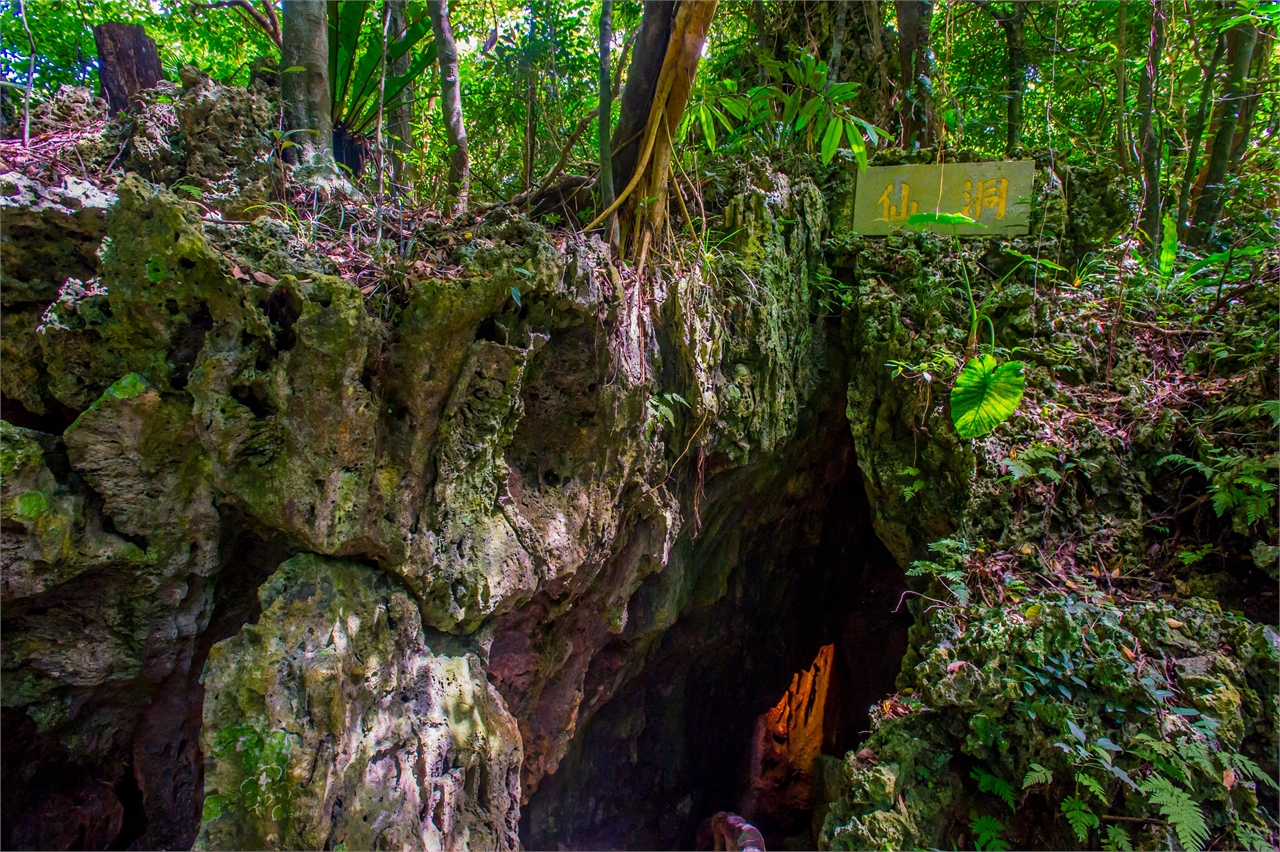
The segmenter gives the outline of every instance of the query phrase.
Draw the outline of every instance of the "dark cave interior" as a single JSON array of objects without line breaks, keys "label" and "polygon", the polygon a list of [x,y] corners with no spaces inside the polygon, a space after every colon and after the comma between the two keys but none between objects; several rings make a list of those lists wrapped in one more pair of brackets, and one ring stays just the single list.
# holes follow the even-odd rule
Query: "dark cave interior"
[{"label": "dark cave interior", "polygon": [[870,511],[843,412],[844,393],[835,393],[789,452],[768,471],[731,471],[707,477],[702,536],[686,536],[678,556],[688,560],[696,580],[730,561],[724,592],[710,605],[689,607],[652,649],[643,669],[582,728],[555,774],[544,779],[523,809],[520,838],[528,849],[695,849],[699,824],[720,810],[740,813],[762,830],[769,848],[812,848],[810,779],[785,768],[759,778],[759,758],[752,759],[758,719],[787,694],[790,683],[811,666],[825,645],[834,646],[821,721],[821,753],[840,757],[867,735],[869,706],[892,692],[912,621],[905,608],[892,613],[906,587],[902,571],[872,529]]}]

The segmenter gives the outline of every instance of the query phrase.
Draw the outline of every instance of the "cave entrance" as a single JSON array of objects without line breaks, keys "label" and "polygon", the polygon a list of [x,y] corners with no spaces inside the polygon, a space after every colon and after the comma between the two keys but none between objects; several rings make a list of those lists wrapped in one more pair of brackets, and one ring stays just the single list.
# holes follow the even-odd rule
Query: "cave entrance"
[{"label": "cave entrance", "polygon": [[554,775],[544,778],[523,809],[521,838],[528,849],[696,849],[699,824],[721,810],[739,813],[762,830],[769,849],[816,848],[813,839],[813,778],[821,772],[817,754],[842,756],[867,736],[869,707],[892,692],[906,646],[910,615],[892,613],[906,587],[901,569],[872,530],[870,510],[845,418],[843,384],[833,383],[833,390],[790,448],[762,465],[716,472],[709,458],[700,536],[689,536],[677,558],[688,558],[697,578],[692,601],[652,650],[643,669],[584,725]]}]

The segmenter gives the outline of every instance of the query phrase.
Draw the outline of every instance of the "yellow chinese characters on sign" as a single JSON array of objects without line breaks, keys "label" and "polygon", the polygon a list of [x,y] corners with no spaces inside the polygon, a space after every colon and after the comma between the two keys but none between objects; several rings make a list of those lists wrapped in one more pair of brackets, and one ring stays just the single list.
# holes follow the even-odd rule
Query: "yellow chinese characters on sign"
[{"label": "yellow chinese characters on sign", "polygon": [[[905,228],[910,216],[920,213],[961,213],[976,221],[974,226],[959,226],[959,235],[1018,235],[1027,233],[1034,172],[1033,160],[1019,161],[873,167],[858,175],[854,205],[853,230],[860,234],[883,235]],[[923,226],[941,233],[951,234],[951,226]]]}]

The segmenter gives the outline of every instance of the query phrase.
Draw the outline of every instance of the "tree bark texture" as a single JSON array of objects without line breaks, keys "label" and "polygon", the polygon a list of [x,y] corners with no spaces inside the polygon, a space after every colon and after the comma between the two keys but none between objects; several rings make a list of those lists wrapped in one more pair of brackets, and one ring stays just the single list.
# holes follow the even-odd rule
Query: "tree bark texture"
[{"label": "tree bark texture", "polygon": [[[613,205],[619,209],[621,243],[632,247],[638,266],[643,267],[650,248],[661,235],[667,217],[669,180],[671,169],[672,139],[687,105],[697,67],[717,5],[716,0],[682,0],[675,5],[675,15],[668,28],[669,36],[647,109],[647,118],[638,131],[638,155],[626,184]],[[607,208],[587,229],[597,226],[613,211]],[[628,108],[624,90],[623,107]],[[651,6],[646,2],[646,15]],[[647,63],[639,68],[647,70]]]},{"label": "tree bark texture", "polygon": [[448,215],[457,217],[466,213],[469,199],[470,165],[460,92],[457,52],[451,27],[447,0],[428,0],[427,5],[435,37],[441,81],[441,100],[447,140],[450,147],[449,194],[452,201]]},{"label": "tree bark texture", "polygon": [[899,32],[899,58],[901,78],[903,142],[906,147],[933,145],[936,137],[936,122],[933,115],[932,97],[929,88],[933,73],[930,30],[933,7],[932,0],[895,0]]},{"label": "tree bark texture", "polygon": [[828,73],[826,85],[828,89],[837,82],[844,44],[848,9],[848,0],[834,0],[836,11],[832,34],[832,43],[828,61]]},{"label": "tree bark texture", "polygon": [[1000,11],[994,6],[989,7],[995,20],[1004,32],[1006,45],[1008,102],[1007,113],[1006,155],[1012,157],[1016,151],[1022,147],[1022,137],[1024,122],[1024,105],[1027,82],[1027,68],[1024,38],[1024,23],[1028,6],[1022,2],[1013,2],[1007,14]]},{"label": "tree bark texture", "polygon": [[147,36],[143,26],[109,22],[93,27],[98,56],[101,86],[112,115],[129,109],[131,98],[141,90],[152,88],[164,77],[155,42]]},{"label": "tree bark texture", "polygon": [[1257,30],[1251,21],[1244,21],[1232,28],[1228,35],[1232,59],[1223,98],[1220,104],[1220,116],[1211,152],[1203,190],[1198,201],[1188,240],[1191,245],[1201,245],[1208,239],[1221,215],[1226,199],[1225,182],[1231,161],[1237,125],[1246,100],[1247,93],[1246,80],[1257,38]]},{"label": "tree bark texture", "polygon": [[659,76],[662,71],[670,39],[676,4],[668,0],[645,0],[640,31],[637,37],[622,94],[619,121],[612,135],[613,155],[612,169],[615,186],[626,186],[634,173],[644,141],[642,135],[647,124]]},{"label": "tree bark texture", "polygon": [[599,25],[599,66],[598,81],[599,89],[598,126],[599,188],[601,207],[608,207],[614,201],[614,190],[612,166],[611,130],[612,110],[612,84],[610,70],[612,31],[612,10],[613,0],[603,0]]},{"label": "tree bark texture", "polygon": [[1162,206],[1161,179],[1161,143],[1155,108],[1156,94],[1159,87],[1159,71],[1165,42],[1167,23],[1167,0],[1151,0],[1152,17],[1147,59],[1140,85],[1139,100],[1139,111],[1141,119],[1140,140],[1140,157],[1145,190],[1140,226],[1146,237],[1147,247],[1153,251],[1160,243],[1160,234]]},{"label": "tree bark texture", "polygon": [[329,43],[326,4],[309,0],[284,0],[283,7],[281,68],[300,67],[304,70],[281,73],[281,93],[286,131],[301,131],[289,137],[303,152],[302,161],[311,163],[332,158],[333,141],[332,108],[329,75]]},{"label": "tree bark texture", "polygon": [[1275,36],[1274,27],[1259,28],[1253,51],[1254,65],[1248,85],[1248,93],[1237,124],[1236,137],[1230,169],[1236,171],[1247,149],[1253,123],[1256,116],[1261,92],[1267,78],[1267,66]]},{"label": "tree bark texture", "polygon": [[1226,39],[1225,35],[1219,33],[1214,52],[1205,71],[1197,111],[1188,129],[1188,140],[1184,173],[1179,196],[1177,219],[1180,240],[1186,241],[1188,226],[1187,219],[1190,211],[1191,191],[1198,168],[1198,158],[1206,122],[1208,117],[1208,105],[1212,100],[1219,65],[1225,51]]}]

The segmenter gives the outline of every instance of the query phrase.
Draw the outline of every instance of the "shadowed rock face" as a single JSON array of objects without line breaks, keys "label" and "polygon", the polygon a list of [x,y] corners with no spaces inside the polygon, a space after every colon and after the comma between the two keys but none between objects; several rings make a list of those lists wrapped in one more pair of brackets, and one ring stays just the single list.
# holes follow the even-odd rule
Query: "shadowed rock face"
[{"label": "shadowed rock face", "polygon": [[[599,243],[553,236],[521,219],[493,217],[451,250],[458,277],[417,282],[383,312],[270,221],[233,229],[205,224],[191,206],[133,176],[120,183],[95,284],[78,288],[27,282],[29,316],[45,316],[45,329],[6,355],[5,370],[38,377],[35,395],[5,385],[2,469],[4,726],[4,846],[54,848],[245,846],[270,848],[390,845],[513,848],[520,804],[530,805],[529,843],[588,836],[619,845],[685,843],[701,816],[738,807],[751,727],[825,643],[837,645],[823,747],[841,749],[863,725],[858,716],[897,666],[896,623],[886,619],[902,580],[873,533],[860,472],[885,443],[911,438],[908,416],[851,439],[848,349],[861,333],[815,313],[810,283],[824,267],[825,202],[812,184],[766,175],[744,181],[729,214],[738,230],[731,264],[640,282],[606,262]],[[604,784],[618,813],[652,793],[626,836],[586,812],[566,817],[587,786]],[[85,258],[83,225],[72,213],[56,211],[41,221],[51,245],[64,230],[67,257]],[[765,831],[792,832],[801,816],[784,813]]]}]

